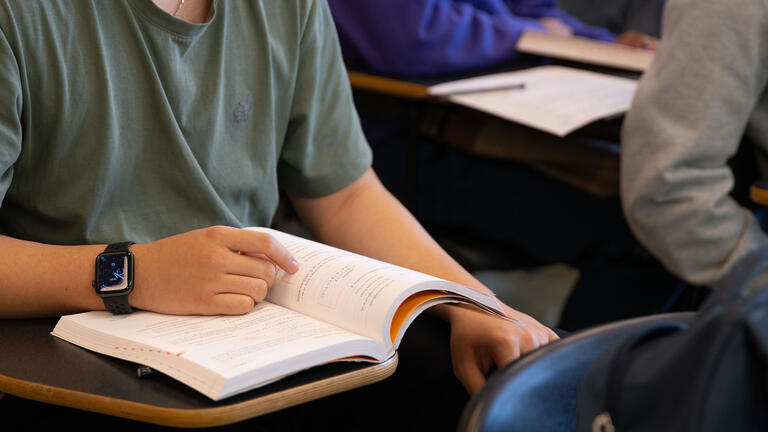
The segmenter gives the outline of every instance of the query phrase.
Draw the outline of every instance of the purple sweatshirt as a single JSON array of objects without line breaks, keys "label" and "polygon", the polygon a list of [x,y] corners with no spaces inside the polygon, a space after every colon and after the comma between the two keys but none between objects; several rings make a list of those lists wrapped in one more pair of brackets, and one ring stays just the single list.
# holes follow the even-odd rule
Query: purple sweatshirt
[{"label": "purple sweatshirt", "polygon": [[554,0],[328,0],[337,26],[347,66],[351,68],[392,75],[433,75],[446,74],[487,67],[513,61],[517,56],[515,45],[522,32],[529,30],[545,31],[536,20],[543,17],[558,17],[570,26],[576,35],[612,42],[616,37],[607,29],[589,26],[558,9]]}]

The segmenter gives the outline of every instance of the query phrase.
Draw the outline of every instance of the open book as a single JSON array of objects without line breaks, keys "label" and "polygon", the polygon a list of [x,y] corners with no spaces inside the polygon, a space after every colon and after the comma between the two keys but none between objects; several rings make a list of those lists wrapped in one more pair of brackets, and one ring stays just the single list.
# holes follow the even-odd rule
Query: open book
[{"label": "open book", "polygon": [[595,121],[623,114],[629,109],[637,87],[637,80],[607,74],[560,66],[541,66],[523,70],[486,75],[429,86],[430,95],[444,97],[453,102],[562,137]]},{"label": "open book", "polygon": [[516,47],[518,52],[607,67],[637,72],[642,72],[646,70],[654,59],[655,51],[575,36],[561,36],[538,32],[529,31],[524,33],[518,40]]},{"label": "open book", "polygon": [[53,335],[90,350],[149,366],[186,384],[214,400],[225,398],[275,381],[283,377],[311,367],[338,360],[384,362],[394,355],[407,328],[417,315],[433,305],[454,302],[474,304],[490,313],[504,315],[500,303],[494,298],[467,287],[274,230],[263,228],[248,228],[271,234],[289,249],[301,265],[299,271],[291,276],[279,269],[277,278],[266,299],[244,316],[178,316],[139,311],[126,315],[115,315],[99,311],[64,316],[57,322]]}]

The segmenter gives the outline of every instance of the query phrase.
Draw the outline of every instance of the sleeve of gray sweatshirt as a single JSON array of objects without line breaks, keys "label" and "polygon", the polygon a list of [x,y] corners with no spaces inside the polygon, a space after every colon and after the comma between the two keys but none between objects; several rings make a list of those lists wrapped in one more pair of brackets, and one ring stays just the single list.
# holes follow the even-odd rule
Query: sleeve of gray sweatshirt
[{"label": "sleeve of gray sweatshirt", "polygon": [[768,102],[765,92],[768,75],[768,22],[765,0],[670,0],[665,9],[661,45],[653,64],[643,76],[622,132],[621,192],[625,214],[632,229],[640,241],[662,261],[669,270],[693,284],[714,286],[742,256],[768,240],[751,213],[729,197],[734,177],[726,162],[735,153],[749,122],[762,112],[764,122],[768,122],[768,111],[759,108]]}]

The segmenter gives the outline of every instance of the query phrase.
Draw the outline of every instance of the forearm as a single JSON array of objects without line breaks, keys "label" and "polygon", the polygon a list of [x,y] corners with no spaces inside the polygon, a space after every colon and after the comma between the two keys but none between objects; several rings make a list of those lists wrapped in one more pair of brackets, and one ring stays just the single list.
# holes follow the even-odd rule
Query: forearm
[{"label": "forearm", "polygon": [[[318,240],[345,249],[465,285],[491,295],[493,294],[442,250],[413,217],[381,184],[370,169],[362,177],[340,191],[325,197],[316,199],[296,198],[291,199],[300,216]],[[451,358],[456,375],[470,393],[478,391],[485,382],[485,375],[492,365],[502,367],[522,354],[558,338],[553,332],[530,317],[506,307],[504,312],[513,320],[505,320],[472,308],[438,305],[428,310],[447,321],[451,327]]]},{"label": "forearm", "polygon": [[55,246],[20,240],[4,236],[0,236],[0,305],[0,318],[10,318],[54,316],[69,313],[104,308],[103,303],[96,294],[91,284],[94,274],[94,261],[96,256],[104,250],[105,245],[73,246]]}]

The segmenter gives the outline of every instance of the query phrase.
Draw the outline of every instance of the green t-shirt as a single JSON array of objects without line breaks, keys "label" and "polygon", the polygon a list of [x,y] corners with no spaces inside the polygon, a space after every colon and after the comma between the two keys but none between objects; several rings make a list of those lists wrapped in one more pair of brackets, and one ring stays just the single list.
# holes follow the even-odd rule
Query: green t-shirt
[{"label": "green t-shirt", "polygon": [[53,244],[83,244],[130,240],[143,242],[214,224],[237,226],[270,225],[282,189],[293,196],[316,197],[333,193],[359,178],[371,165],[371,153],[359,126],[331,18],[324,0],[215,0],[206,24],[185,23],[160,10],[151,0],[69,1],[0,0],[0,234]]}]

